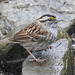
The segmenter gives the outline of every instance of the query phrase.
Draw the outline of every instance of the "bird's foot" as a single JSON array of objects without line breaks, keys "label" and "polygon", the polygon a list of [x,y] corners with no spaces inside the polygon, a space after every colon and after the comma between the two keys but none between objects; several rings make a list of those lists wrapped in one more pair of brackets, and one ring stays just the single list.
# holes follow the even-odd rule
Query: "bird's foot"
[{"label": "bird's foot", "polygon": [[41,63],[42,63],[46,61],[46,59],[41,59],[41,57],[37,58],[39,59],[35,58],[37,59],[30,59],[28,60],[33,62],[34,61]]},{"label": "bird's foot", "polygon": [[33,58],[33,59],[28,60],[31,61],[35,61],[41,63],[47,60],[45,59],[41,59],[41,57],[38,58],[38,59],[27,49],[26,49]]}]

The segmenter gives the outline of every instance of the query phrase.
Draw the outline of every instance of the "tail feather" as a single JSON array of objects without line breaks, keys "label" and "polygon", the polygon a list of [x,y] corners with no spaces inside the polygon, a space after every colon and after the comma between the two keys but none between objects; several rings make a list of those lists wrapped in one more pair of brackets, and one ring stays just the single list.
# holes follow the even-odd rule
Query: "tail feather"
[{"label": "tail feather", "polygon": [[9,43],[10,43],[12,42],[8,39],[2,39],[4,40],[0,40],[0,44]]}]

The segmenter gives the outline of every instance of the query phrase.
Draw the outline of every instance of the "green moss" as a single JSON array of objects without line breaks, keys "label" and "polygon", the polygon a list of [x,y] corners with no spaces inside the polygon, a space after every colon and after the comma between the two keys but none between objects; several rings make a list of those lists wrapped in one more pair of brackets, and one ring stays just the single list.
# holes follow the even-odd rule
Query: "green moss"
[{"label": "green moss", "polygon": [[64,38],[67,38],[71,44],[71,40],[70,37],[67,32],[60,27],[58,27],[58,33],[57,40]]},{"label": "green moss", "polygon": [[0,49],[4,46],[0,44]]},{"label": "green moss", "polygon": [[5,57],[11,48],[13,46],[10,44],[2,44],[4,45],[0,45],[0,49],[3,53],[4,58]]},{"label": "green moss", "polygon": [[74,57],[72,49],[71,45],[72,47],[72,43],[70,37],[67,32],[60,27],[58,27],[58,35],[57,40],[64,38],[68,39],[69,43],[69,48],[68,46],[69,49],[66,53],[63,59],[64,63],[64,67],[61,73],[61,75],[74,75],[74,70],[73,72],[74,66],[74,58],[73,60]]},{"label": "green moss", "polygon": [[70,46],[69,49],[66,53],[63,59],[64,63],[64,67],[61,73],[63,73],[60,75],[74,75],[74,56],[72,50],[71,52],[72,48]]}]

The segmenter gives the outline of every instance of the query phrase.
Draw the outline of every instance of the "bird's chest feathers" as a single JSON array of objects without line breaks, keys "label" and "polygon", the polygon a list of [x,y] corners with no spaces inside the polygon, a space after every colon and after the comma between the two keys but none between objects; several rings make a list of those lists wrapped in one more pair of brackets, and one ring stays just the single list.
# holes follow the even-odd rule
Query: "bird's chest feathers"
[{"label": "bird's chest feathers", "polygon": [[57,27],[50,26],[46,26],[44,27],[48,32],[49,34],[50,32],[51,36],[52,36],[56,38],[58,33],[58,31]]}]

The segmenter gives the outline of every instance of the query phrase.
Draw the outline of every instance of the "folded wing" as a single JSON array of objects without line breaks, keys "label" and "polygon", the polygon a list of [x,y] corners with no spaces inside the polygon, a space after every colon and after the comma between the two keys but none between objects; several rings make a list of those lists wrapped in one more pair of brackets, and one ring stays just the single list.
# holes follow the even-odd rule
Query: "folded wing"
[{"label": "folded wing", "polygon": [[16,42],[23,42],[34,41],[32,42],[36,41],[44,40],[42,39],[45,38],[48,32],[40,25],[39,25],[35,23],[34,23],[31,25],[27,26],[27,27],[16,34],[15,34],[13,38],[9,39]]}]

